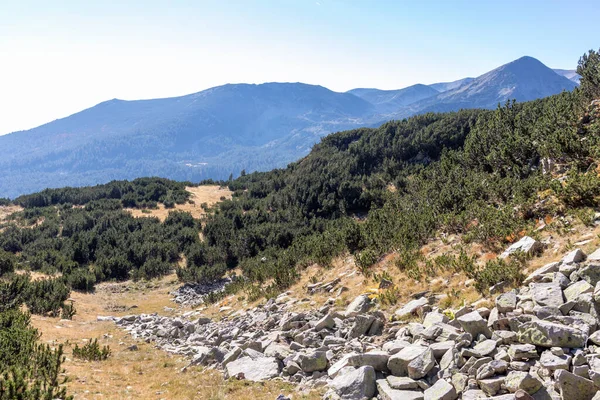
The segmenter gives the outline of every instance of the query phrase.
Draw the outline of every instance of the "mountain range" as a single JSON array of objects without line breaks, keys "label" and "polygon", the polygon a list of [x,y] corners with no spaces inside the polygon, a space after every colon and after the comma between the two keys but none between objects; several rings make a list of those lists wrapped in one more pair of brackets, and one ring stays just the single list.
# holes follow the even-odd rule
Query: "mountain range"
[{"label": "mountain range", "polygon": [[508,100],[527,101],[574,89],[578,83],[578,75],[572,70],[553,70],[532,57],[523,57],[477,77],[428,85],[420,84],[397,90],[354,89],[342,94],[323,87],[297,83],[230,84],[179,97],[160,99],[128,101],[114,99],[33,129],[0,136],[0,197],[10,197],[51,187],[91,185],[117,179],[131,179],[143,176],[160,176],[180,180],[225,179],[231,174],[237,175],[242,171],[266,170],[282,166],[305,155],[320,138],[330,133],[364,126],[375,127],[388,120],[405,118],[419,113],[458,110],[462,108],[492,108]]}]

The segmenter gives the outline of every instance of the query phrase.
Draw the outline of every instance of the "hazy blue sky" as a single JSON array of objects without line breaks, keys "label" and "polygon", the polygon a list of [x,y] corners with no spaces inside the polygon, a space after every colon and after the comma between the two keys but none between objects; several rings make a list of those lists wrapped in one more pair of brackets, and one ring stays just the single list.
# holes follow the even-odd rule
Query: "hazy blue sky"
[{"label": "hazy blue sky", "polygon": [[135,99],[183,95],[226,83],[280,81],[303,82],[322,85],[337,91],[345,91],[355,87],[400,88],[416,83],[430,83],[477,75],[524,55],[536,57],[550,67],[572,69],[585,51],[600,47],[600,31],[592,19],[600,14],[600,1],[505,0],[433,1],[268,0],[162,1],[93,0],[60,1],[0,0],[0,134],[33,127],[68,115],[112,98]]}]

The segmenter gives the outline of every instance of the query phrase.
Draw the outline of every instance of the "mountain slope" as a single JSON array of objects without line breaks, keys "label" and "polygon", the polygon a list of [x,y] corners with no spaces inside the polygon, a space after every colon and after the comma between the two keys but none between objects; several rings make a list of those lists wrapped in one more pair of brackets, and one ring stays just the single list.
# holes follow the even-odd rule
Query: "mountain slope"
[{"label": "mountain slope", "polygon": [[[309,151],[311,146],[323,135],[369,123],[374,112],[371,104],[351,94],[333,92],[323,87],[296,83],[269,83],[260,85],[239,84],[222,86],[185,96],[165,99],[133,101],[111,100],[63,119],[58,120],[31,130],[0,136],[0,171],[6,172],[0,182],[0,196],[10,196],[45,187],[92,184],[103,182],[109,179],[157,175],[180,179],[224,178],[243,169],[267,169],[277,165],[284,165]],[[23,186],[23,181],[32,182]]]},{"label": "mountain slope", "polygon": [[581,77],[579,74],[577,74],[576,70],[555,69],[553,69],[553,71],[562,76],[563,76],[577,84],[579,84]]},{"label": "mountain slope", "polygon": [[450,111],[465,108],[494,108],[499,104],[511,99],[519,101],[527,101],[545,97],[559,93],[565,90],[569,91],[574,89],[578,84],[556,73],[535,58],[526,56],[488,72],[457,88],[441,93],[433,98],[427,99],[413,105],[412,112],[442,111]]},{"label": "mountain slope", "polygon": [[397,90],[386,90],[359,88],[351,90],[347,92],[355,95],[369,102],[375,106],[377,111],[382,114],[387,114],[395,112],[401,108],[429,97],[436,95],[439,91],[431,87],[419,84]]},{"label": "mountain slope", "polygon": [[471,82],[475,78],[467,77],[469,78],[465,78],[458,80],[450,82],[444,82],[436,83],[428,85],[430,87],[434,89],[439,92],[444,92],[446,91],[455,89],[463,85]]}]

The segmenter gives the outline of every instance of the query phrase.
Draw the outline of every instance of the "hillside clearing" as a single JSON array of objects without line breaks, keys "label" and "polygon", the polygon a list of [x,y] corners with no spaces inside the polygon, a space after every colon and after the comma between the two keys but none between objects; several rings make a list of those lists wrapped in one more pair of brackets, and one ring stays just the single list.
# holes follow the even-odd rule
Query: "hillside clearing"
[{"label": "hillside clearing", "polygon": [[223,199],[231,199],[232,193],[227,187],[223,187],[216,185],[204,185],[194,187],[186,187],[186,189],[191,195],[188,202],[184,204],[175,204],[174,208],[167,209],[163,204],[159,204],[157,209],[142,209],[126,208],[125,210],[130,212],[135,217],[157,217],[160,221],[164,221],[170,212],[174,210],[188,212],[195,218],[200,218],[206,214],[206,210],[202,208],[202,204],[206,204],[209,208]]}]

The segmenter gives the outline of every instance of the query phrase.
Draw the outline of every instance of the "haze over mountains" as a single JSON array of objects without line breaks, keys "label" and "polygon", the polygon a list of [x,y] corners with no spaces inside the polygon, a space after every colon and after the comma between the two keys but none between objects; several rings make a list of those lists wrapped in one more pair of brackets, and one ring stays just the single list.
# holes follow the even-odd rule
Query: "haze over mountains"
[{"label": "haze over mountains", "polygon": [[117,179],[131,179],[143,176],[160,176],[180,180],[225,179],[232,173],[237,176],[242,171],[266,170],[283,166],[307,154],[314,143],[329,133],[363,126],[373,127],[391,119],[399,119],[428,111],[449,111],[464,108],[493,108],[509,99],[527,101],[574,89],[577,85],[577,76],[574,71],[550,69],[534,58],[524,57],[477,77],[429,85],[417,84],[400,90],[354,89],[344,93],[337,93],[323,87],[298,83],[230,84],[175,98],[136,101],[110,100],[65,118],[57,120],[33,129],[0,136],[0,197],[10,197],[51,187],[90,185]]}]

